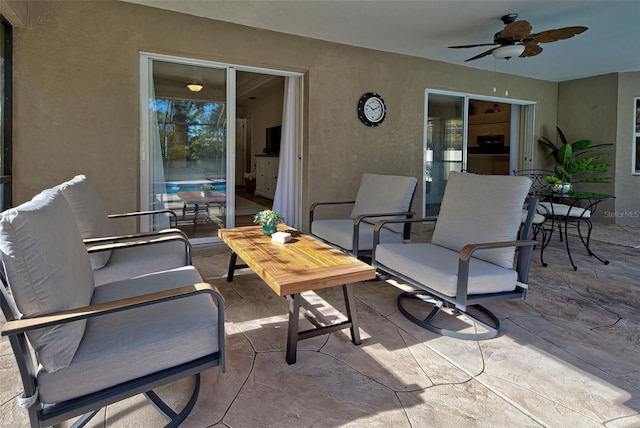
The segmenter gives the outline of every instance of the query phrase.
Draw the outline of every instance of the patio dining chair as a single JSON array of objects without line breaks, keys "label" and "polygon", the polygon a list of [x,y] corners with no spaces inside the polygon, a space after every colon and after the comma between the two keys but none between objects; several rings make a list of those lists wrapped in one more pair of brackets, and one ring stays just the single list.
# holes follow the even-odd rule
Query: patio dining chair
[{"label": "patio dining chair", "polygon": [[[415,213],[410,211],[418,180],[414,177],[372,174],[365,173],[362,178],[355,200],[338,202],[318,202],[311,205],[309,221],[312,236],[334,247],[355,257],[370,256],[373,246],[373,229],[377,221],[383,218],[411,218]],[[404,224],[390,224],[384,227],[379,238],[381,242],[402,242],[410,239],[411,231],[411,223]],[[316,211],[319,207],[338,206],[354,205],[348,218],[316,219]]]},{"label": "patio dining chair", "polygon": [[[480,304],[500,300],[525,298],[532,250],[537,242],[529,239],[536,203],[536,198],[526,198],[532,181],[525,177],[481,175],[451,172],[447,183],[438,217],[401,220],[381,220],[375,226],[373,264],[378,270],[395,277],[415,288],[400,294],[397,301],[400,312],[414,323],[436,333],[466,340],[479,340],[494,337],[499,333],[500,323],[496,315]],[[431,243],[378,243],[379,232],[386,223],[435,221]],[[469,332],[453,326],[459,314],[474,322],[473,331]],[[526,204],[528,209],[525,225],[521,227],[522,207]],[[445,324],[436,324],[439,314],[449,314],[444,319]],[[416,315],[427,305],[427,316]],[[418,305],[406,306],[410,300],[417,301]]]},{"label": "patio dining chair", "polygon": [[[146,211],[108,215],[95,189],[85,175],[77,175],[76,177],[57,186],[69,204],[81,235],[87,247],[94,272],[96,285],[137,276],[157,271],[184,266],[191,264],[191,245],[186,235],[180,230],[175,228],[125,235],[116,235],[113,219],[119,218],[157,215],[177,220],[176,214],[169,210]],[[166,226],[173,224],[171,220],[166,220]]]},{"label": "patio dining chair", "polygon": [[[2,328],[2,336],[7,336],[14,354],[24,390],[17,403],[28,410],[31,427],[51,426],[79,416],[74,426],[84,426],[102,407],[141,393],[171,422],[166,426],[176,426],[185,419],[197,400],[201,372],[218,365],[224,372],[224,310],[222,297],[214,286],[204,283],[195,267],[187,266],[94,287],[94,279],[88,255],[69,206],[58,188],[43,191],[28,202],[0,214],[0,250],[7,287],[0,286],[0,306],[7,321]],[[193,390],[182,410],[175,412],[152,390],[157,387],[194,375]]]}]

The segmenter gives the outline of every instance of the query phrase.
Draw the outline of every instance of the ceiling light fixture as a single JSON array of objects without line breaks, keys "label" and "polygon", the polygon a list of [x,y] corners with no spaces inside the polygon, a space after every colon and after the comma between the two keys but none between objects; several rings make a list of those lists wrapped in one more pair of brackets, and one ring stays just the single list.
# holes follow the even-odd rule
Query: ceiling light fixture
[{"label": "ceiling light fixture", "polygon": [[509,59],[513,57],[517,57],[523,53],[525,49],[525,46],[520,44],[521,45],[510,45],[502,46],[493,50],[492,53],[493,57],[497,59]]},{"label": "ceiling light fixture", "polygon": [[194,92],[198,92],[202,90],[203,89],[203,85],[196,83],[190,83],[192,84],[187,84],[187,87],[190,91]]}]

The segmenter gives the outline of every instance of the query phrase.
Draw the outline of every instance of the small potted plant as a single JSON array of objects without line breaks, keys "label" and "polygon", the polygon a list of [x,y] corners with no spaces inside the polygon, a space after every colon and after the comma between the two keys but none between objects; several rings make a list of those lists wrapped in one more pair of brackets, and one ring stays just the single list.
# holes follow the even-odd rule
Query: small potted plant
[{"label": "small potted plant", "polygon": [[201,196],[204,197],[208,197],[213,196],[214,191],[215,193],[215,188],[213,184],[208,183],[201,186]]},{"label": "small potted plant", "polygon": [[558,194],[568,194],[569,190],[570,190],[571,184],[567,182],[563,182],[563,181],[555,177],[551,176],[547,176],[546,179],[547,183],[551,185],[552,192]]},{"label": "small potted plant", "polygon": [[254,224],[258,224],[262,226],[262,231],[264,235],[271,235],[277,231],[277,225],[284,221],[282,215],[272,210],[264,210],[255,214],[253,222]]}]

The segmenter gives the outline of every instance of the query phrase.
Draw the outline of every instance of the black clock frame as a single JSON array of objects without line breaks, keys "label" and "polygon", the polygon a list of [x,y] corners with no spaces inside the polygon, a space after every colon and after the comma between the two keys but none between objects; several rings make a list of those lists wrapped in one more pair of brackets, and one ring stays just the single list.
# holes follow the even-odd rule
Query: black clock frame
[{"label": "black clock frame", "polygon": [[[378,126],[385,120],[386,116],[386,105],[383,99],[380,94],[373,92],[370,92],[363,94],[358,103],[357,113],[360,120],[363,124],[370,127],[374,127]],[[364,112],[364,107],[367,100],[374,97],[380,100],[383,106],[384,110],[383,114],[377,122],[373,122],[369,120],[366,116]]]}]

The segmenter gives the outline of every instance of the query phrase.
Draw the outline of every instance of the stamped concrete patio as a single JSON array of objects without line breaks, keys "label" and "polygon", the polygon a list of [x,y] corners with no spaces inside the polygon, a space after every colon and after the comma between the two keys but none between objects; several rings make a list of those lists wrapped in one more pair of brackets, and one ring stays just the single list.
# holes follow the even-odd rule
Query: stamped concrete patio
[{"label": "stamped concrete patio", "polygon": [[[224,280],[229,254],[225,246],[198,250],[193,262],[208,281],[218,285],[226,299],[227,337],[227,372],[221,375],[217,368],[203,373],[201,391],[197,404],[183,427],[305,427],[370,426],[399,427],[462,426],[639,427],[640,417],[640,249],[597,241],[592,244],[599,254],[611,261],[607,266],[588,256],[573,240],[574,258],[579,270],[571,269],[564,246],[555,238],[545,252],[548,268],[541,267],[538,248],[534,254],[527,300],[487,305],[501,318],[503,329],[499,337],[478,343],[436,336],[408,322],[396,309],[397,284],[380,281],[361,283],[354,286],[363,344],[356,346],[349,342],[348,330],[300,342],[297,365],[288,366],[284,358],[287,312],[286,300],[278,297],[250,271],[238,271],[232,284]],[[14,360],[6,338],[0,342],[0,427],[28,426],[26,415],[14,402],[21,389]],[[135,397],[102,410],[88,426],[162,426],[165,422],[143,398]],[[333,304],[340,308],[340,288],[304,295],[315,309],[330,318],[336,315]],[[610,226],[599,230],[603,241],[640,245],[640,231]],[[190,379],[161,389],[160,394],[173,404],[183,404]]]}]

